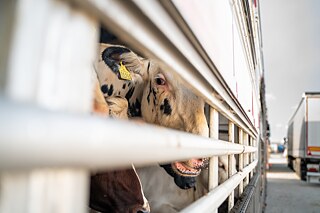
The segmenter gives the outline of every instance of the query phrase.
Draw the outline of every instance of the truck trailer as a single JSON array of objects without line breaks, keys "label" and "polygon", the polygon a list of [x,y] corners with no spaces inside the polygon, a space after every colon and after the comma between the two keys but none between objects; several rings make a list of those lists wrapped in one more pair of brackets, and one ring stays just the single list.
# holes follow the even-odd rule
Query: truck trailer
[{"label": "truck trailer", "polygon": [[288,124],[287,138],[288,140],[288,167],[294,170],[301,179],[311,183],[320,183],[320,137],[320,92],[305,92],[302,97],[297,109],[291,118]]},{"label": "truck trailer", "polygon": [[[209,158],[209,168],[203,176],[208,183],[204,190],[190,191],[175,191],[181,195],[162,203],[174,210],[185,212],[243,212],[250,213],[263,212],[266,205],[266,164],[269,133],[265,89],[261,24],[260,17],[260,1],[246,0],[219,1],[205,0],[130,1],[108,0],[44,0],[31,7],[25,0],[16,0],[0,4],[0,20],[4,20],[5,26],[0,31],[0,72],[0,212],[10,213],[41,212],[45,208],[54,213],[88,213],[90,173],[100,170],[118,170],[135,167],[155,166],[159,164],[195,158]],[[210,138],[147,124],[141,125],[130,121],[92,116],[93,85],[96,75],[93,64],[101,58],[97,48],[101,41],[125,46],[142,57],[156,62],[161,70],[170,70],[169,74],[183,80],[183,85],[204,101]],[[219,184],[219,156],[225,156],[228,161],[228,180]],[[169,193],[157,193],[153,201],[162,201],[173,196]],[[149,187],[156,192],[159,183]],[[155,205],[150,203],[151,212],[155,212]],[[109,85],[108,94],[116,91]],[[133,82],[128,80],[123,89]],[[119,58],[121,51],[113,56]],[[171,205],[172,200],[179,205]],[[183,116],[183,111],[176,111]],[[124,199],[117,196],[115,200]]]}]

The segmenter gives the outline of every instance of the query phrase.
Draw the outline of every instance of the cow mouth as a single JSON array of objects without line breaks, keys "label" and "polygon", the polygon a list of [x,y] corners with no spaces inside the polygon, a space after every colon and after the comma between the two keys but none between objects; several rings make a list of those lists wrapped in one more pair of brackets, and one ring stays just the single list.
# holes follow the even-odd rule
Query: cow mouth
[{"label": "cow mouth", "polygon": [[172,163],[171,166],[175,173],[180,174],[178,175],[185,176],[194,177],[199,175],[201,171],[201,169],[199,168],[193,168],[188,165],[184,162],[174,162],[176,163]]},{"label": "cow mouth", "polygon": [[194,177],[198,176],[201,172],[201,169],[206,167],[207,163],[207,160],[199,159],[194,159],[183,162],[175,162],[171,164],[173,171],[179,175],[183,176]]}]

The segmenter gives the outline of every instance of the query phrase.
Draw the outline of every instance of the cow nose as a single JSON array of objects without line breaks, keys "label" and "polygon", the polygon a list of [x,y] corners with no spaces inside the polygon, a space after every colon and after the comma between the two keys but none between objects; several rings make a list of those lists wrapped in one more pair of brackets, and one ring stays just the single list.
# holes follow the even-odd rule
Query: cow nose
[{"label": "cow nose", "polygon": [[150,209],[149,203],[146,201],[144,204],[144,206],[142,206],[134,210],[133,212],[140,213],[150,213],[151,212]]},{"label": "cow nose", "polygon": [[137,213],[150,213],[150,211],[146,210],[138,210]]}]

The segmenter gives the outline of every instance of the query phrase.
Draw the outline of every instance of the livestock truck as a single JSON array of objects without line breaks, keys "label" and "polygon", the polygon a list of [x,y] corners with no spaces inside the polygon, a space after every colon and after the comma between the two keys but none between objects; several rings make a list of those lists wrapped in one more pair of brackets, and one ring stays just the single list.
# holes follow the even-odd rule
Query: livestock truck
[{"label": "livestock truck", "polygon": [[[259,0],[230,0],[220,1],[204,0],[130,1],[108,0],[42,0],[33,5],[24,0],[10,1],[0,2],[0,18],[1,22],[0,41],[0,212],[10,213],[39,212],[49,208],[52,212],[77,213],[87,213],[90,173],[103,169],[116,169],[148,166],[200,157],[210,157],[207,179],[207,193],[197,200],[190,196],[189,203],[182,200],[188,193],[170,200],[178,203],[184,213],[215,212],[226,204],[225,212],[245,212],[249,213],[264,212],[266,196],[266,153],[269,133],[265,92],[262,39]],[[112,43],[124,45],[143,57],[157,61],[161,69],[169,70],[184,80],[185,86],[206,102],[206,113],[209,125],[210,139],[179,131],[105,118],[101,119],[91,115],[94,73],[93,68],[100,36],[100,26],[110,33],[106,37],[116,39]],[[218,186],[219,166],[218,156],[228,156],[228,180]],[[158,193],[158,202],[173,194]],[[235,164],[238,172],[231,171]]]},{"label": "livestock truck", "polygon": [[288,166],[296,172],[300,176],[301,180],[305,180],[311,183],[320,183],[320,173],[319,169],[320,165],[320,92],[307,92],[303,94],[303,95],[299,105],[297,109],[290,120],[288,124],[287,139],[288,137]]}]

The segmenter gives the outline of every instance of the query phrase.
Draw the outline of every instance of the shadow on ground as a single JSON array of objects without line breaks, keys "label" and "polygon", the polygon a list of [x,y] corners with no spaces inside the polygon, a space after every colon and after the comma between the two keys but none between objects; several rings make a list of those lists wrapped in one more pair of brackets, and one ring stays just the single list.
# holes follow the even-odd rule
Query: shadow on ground
[{"label": "shadow on ground", "polygon": [[271,162],[270,168],[267,173],[267,205],[265,211],[267,213],[301,213],[299,212],[308,213],[320,213],[320,184],[309,184],[304,181],[301,181],[297,175],[293,171],[287,167],[286,159],[281,155],[271,155],[270,164]]}]

